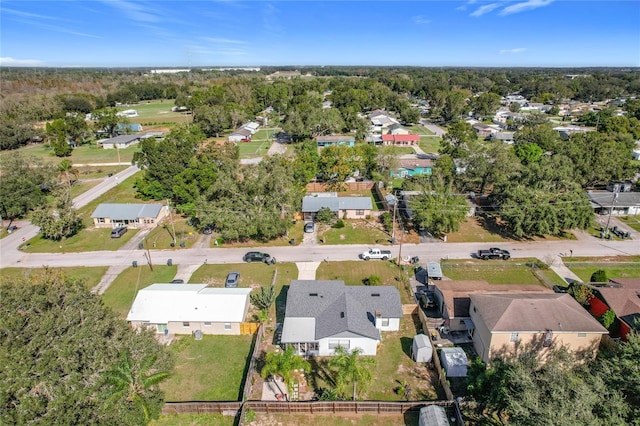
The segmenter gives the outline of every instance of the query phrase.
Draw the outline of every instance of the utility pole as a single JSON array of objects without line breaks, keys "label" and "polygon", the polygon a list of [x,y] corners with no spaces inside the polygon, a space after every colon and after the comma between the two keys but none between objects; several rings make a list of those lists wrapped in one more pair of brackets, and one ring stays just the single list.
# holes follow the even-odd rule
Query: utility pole
[{"label": "utility pole", "polygon": [[172,216],[172,213],[170,204],[170,200],[168,198],[167,202],[167,206],[169,210],[170,220],[172,228],[173,246],[175,246],[176,242],[176,236],[174,224]]},{"label": "utility pole", "polygon": [[608,236],[609,232],[609,228],[612,212],[615,205],[616,200],[617,202],[619,188],[615,183],[614,185],[614,192],[611,205],[609,212],[607,223],[605,229],[605,235]]},{"label": "utility pole", "polygon": [[395,244],[396,241],[395,236],[396,215],[397,209],[397,205],[399,201],[396,197],[396,199],[394,205],[392,223],[392,228],[391,239],[392,244]]},{"label": "utility pole", "polygon": [[147,258],[149,266],[151,271],[153,271],[153,267],[151,259],[150,252],[150,251],[148,247],[147,240],[145,237],[144,242],[147,253]]}]

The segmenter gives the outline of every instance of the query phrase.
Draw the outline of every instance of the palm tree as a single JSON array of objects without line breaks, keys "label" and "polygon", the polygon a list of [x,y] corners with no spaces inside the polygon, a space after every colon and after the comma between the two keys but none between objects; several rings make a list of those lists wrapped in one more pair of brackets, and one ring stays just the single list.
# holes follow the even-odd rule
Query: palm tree
[{"label": "palm tree", "polygon": [[328,363],[329,367],[336,370],[336,382],[341,390],[349,383],[353,383],[353,400],[356,400],[357,390],[357,384],[360,383],[361,389],[365,389],[369,382],[372,380],[373,376],[368,367],[375,365],[375,359],[368,357],[359,357],[362,351],[359,347],[350,351],[340,346],[335,349],[335,354]]},{"label": "palm tree", "polygon": [[266,378],[269,376],[281,376],[290,394],[292,392],[293,384],[293,370],[302,370],[306,372],[310,371],[310,364],[300,356],[295,354],[294,348],[292,346],[288,346],[284,352],[271,352],[266,355],[265,359],[266,363],[261,372],[261,377]]},{"label": "palm tree", "polygon": [[151,419],[151,415],[148,400],[157,389],[158,384],[169,377],[170,373],[162,371],[158,372],[153,372],[153,367],[157,358],[155,354],[149,355],[142,359],[138,367],[133,364],[129,351],[125,350],[121,355],[121,361],[104,374],[105,383],[110,387],[109,391],[110,395],[106,400],[106,404],[110,405],[124,401],[129,404],[133,404],[141,409],[146,423]]},{"label": "palm tree", "polygon": [[[72,182],[78,179],[79,171],[78,169],[73,167],[72,161],[68,159],[63,159],[58,166],[58,172],[60,173],[60,177],[64,179],[64,181],[67,186],[71,186]],[[75,178],[72,181],[71,177]]]}]

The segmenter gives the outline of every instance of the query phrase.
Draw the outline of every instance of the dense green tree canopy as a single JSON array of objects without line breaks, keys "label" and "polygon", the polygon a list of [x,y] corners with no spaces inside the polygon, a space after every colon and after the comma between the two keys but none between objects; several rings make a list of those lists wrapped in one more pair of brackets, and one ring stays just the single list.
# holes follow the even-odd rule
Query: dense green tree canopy
[{"label": "dense green tree canopy", "polygon": [[[125,322],[117,318],[112,311],[104,306],[99,296],[88,292],[83,283],[71,280],[54,271],[47,272],[33,275],[27,280],[4,280],[0,288],[2,299],[0,306],[0,358],[3,366],[0,372],[2,387],[0,394],[0,423],[17,425],[36,424],[83,425],[106,424],[142,425],[147,423],[143,410],[125,395],[115,396],[115,403],[104,403],[115,393],[106,379],[106,373],[114,368],[125,351],[130,354],[130,364],[133,372],[145,366],[148,373],[167,372],[173,367],[170,356],[148,331],[136,332]],[[143,395],[151,418],[159,416],[163,393],[152,385]],[[152,365],[144,364],[148,357],[156,358]]]},{"label": "dense green tree canopy", "polygon": [[44,163],[36,157],[27,157],[19,155],[4,156],[0,176],[0,214],[3,219],[14,219],[22,217],[32,210],[46,203],[46,194],[55,184],[57,174],[53,166],[49,163]]},{"label": "dense green tree canopy", "polygon": [[52,207],[45,206],[38,209],[33,213],[32,223],[40,227],[40,232],[43,238],[57,241],[75,235],[83,226],[82,219],[73,206],[70,194],[70,186],[65,186],[57,189],[55,193],[55,203]]}]

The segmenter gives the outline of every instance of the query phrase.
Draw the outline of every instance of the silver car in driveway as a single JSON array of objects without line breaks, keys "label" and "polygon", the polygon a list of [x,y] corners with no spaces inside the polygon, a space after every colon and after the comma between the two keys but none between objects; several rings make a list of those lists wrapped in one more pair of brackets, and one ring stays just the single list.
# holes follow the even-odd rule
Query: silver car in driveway
[{"label": "silver car in driveway", "polygon": [[228,288],[234,288],[238,286],[239,279],[240,273],[235,271],[229,273],[226,279],[225,283],[225,287]]}]

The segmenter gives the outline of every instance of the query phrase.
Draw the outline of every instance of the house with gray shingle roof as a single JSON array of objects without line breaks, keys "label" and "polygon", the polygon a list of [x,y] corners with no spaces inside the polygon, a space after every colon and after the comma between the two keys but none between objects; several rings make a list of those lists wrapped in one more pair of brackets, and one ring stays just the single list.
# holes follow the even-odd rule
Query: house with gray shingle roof
[{"label": "house with gray shingle roof", "polygon": [[303,197],[302,204],[302,210],[305,220],[314,220],[319,210],[326,207],[336,214],[338,218],[355,219],[363,219],[371,215],[373,205],[370,197],[349,196],[345,197],[338,197],[336,192],[329,192],[325,193],[315,193]]},{"label": "house with gray shingle roof", "polygon": [[402,306],[398,290],[392,286],[346,286],[342,280],[293,280],[290,285],[287,294],[285,315],[280,344],[293,346],[298,354],[310,356],[329,356],[334,354],[336,348],[340,346],[348,350],[361,349],[363,355],[376,355],[381,339],[380,331],[398,331],[402,313]]},{"label": "house with gray shingle roof", "polygon": [[96,227],[107,227],[130,226],[134,228],[144,228],[155,227],[162,219],[168,215],[169,211],[167,206],[162,204],[122,203],[104,203],[99,205],[91,215]]}]

